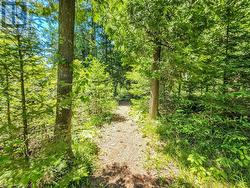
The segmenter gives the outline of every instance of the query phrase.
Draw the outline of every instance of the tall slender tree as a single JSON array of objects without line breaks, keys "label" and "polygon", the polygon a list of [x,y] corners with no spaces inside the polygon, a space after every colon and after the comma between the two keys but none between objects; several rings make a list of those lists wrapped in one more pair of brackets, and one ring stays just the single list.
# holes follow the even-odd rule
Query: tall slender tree
[{"label": "tall slender tree", "polygon": [[25,87],[24,70],[24,62],[22,50],[22,43],[21,38],[19,34],[17,34],[18,54],[19,58],[20,72],[20,86],[21,94],[22,112],[23,130],[23,134],[25,146],[25,156],[26,160],[29,160],[29,148],[28,131],[28,121],[27,112],[26,95]]},{"label": "tall slender tree", "polygon": [[56,122],[55,129],[54,131],[56,140],[64,143],[66,147],[67,153],[69,157],[73,156],[71,145],[71,129],[72,107],[72,102],[71,95],[72,91],[73,71],[74,46],[74,33],[75,11],[75,0],[60,0],[59,5],[59,58],[57,78],[57,99]]},{"label": "tall slender tree", "polygon": [[9,70],[7,66],[5,65],[4,64],[5,76],[5,83],[6,81],[5,89],[4,93],[6,97],[6,116],[8,124],[9,127],[11,125],[10,106],[10,100],[9,87],[10,83],[9,78],[10,74],[9,76]]},{"label": "tall slender tree", "polygon": [[[158,78],[155,76],[153,76],[151,83],[151,94],[150,105],[150,109],[149,114],[151,119],[155,119],[156,118],[158,113],[159,99],[159,78]],[[161,46],[160,44],[156,42],[156,46],[154,51],[153,60],[151,67],[151,71],[153,72],[157,72],[155,71],[159,70],[159,64],[161,53]]]}]

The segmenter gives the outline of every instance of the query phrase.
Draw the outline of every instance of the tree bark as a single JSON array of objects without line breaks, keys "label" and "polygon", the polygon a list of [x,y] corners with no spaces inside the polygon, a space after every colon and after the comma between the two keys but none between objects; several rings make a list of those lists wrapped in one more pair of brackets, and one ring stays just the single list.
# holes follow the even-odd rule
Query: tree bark
[{"label": "tree bark", "polygon": [[182,85],[182,81],[179,81],[178,88],[178,96],[180,99],[181,95]]},{"label": "tree bark", "polygon": [[[150,105],[150,109],[149,114],[151,119],[156,119],[156,118],[158,114],[159,96],[159,78],[158,78],[154,75],[153,74],[153,78],[151,82],[151,94]],[[153,62],[151,68],[152,72],[155,73],[158,69],[159,71],[159,63],[161,56],[161,48],[160,44],[157,44],[155,48],[153,58]]]},{"label": "tree bark", "polygon": [[94,21],[94,16],[95,14],[92,3],[91,5],[91,25],[92,29],[91,38],[91,44],[92,42],[91,47],[91,54],[93,57],[97,57],[97,53],[96,38],[96,25]]},{"label": "tree bark", "polygon": [[72,90],[73,74],[73,70],[74,46],[74,33],[75,11],[75,0],[60,0],[59,5],[59,60],[57,78],[57,101],[56,118],[56,122],[54,131],[55,139],[65,144],[68,156],[73,158],[73,154],[71,146],[71,130],[72,108],[72,101],[71,96]]},{"label": "tree bark", "polygon": [[182,85],[182,75],[180,72],[179,80],[180,78],[178,85],[178,97],[180,98],[181,97]]},{"label": "tree bark", "polygon": [[24,71],[24,65],[23,56],[21,48],[22,46],[21,41],[19,33],[17,36],[18,46],[19,61],[20,69],[20,80],[21,94],[22,112],[23,130],[23,138],[25,145],[25,158],[28,162],[29,158],[29,147],[28,130],[28,123],[27,114],[26,97],[25,88]]},{"label": "tree bark", "polygon": [[229,57],[228,59],[229,43],[229,37],[230,21],[230,17],[229,19],[230,14],[229,5],[227,5],[226,10],[227,19],[226,32],[226,37],[225,35],[226,39],[225,52],[225,64],[223,74],[223,94],[226,94],[228,91],[228,85],[230,80],[229,79],[230,76],[229,75],[227,68],[229,61],[228,62]]},{"label": "tree bark", "polygon": [[5,69],[5,73],[6,85],[4,93],[5,93],[6,99],[7,110],[6,115],[8,126],[12,125],[11,124],[11,119],[10,112],[11,114],[10,109],[10,102],[9,87],[9,71],[7,67],[8,66],[4,67]]},{"label": "tree bark", "polygon": [[105,34],[105,60],[106,66],[108,63],[108,48],[109,42],[107,37]]}]

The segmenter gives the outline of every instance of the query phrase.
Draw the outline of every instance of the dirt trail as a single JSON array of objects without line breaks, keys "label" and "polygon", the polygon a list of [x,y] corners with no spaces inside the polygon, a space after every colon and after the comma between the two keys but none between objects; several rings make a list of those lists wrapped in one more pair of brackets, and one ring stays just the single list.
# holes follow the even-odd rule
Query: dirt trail
[{"label": "dirt trail", "polygon": [[114,163],[119,163],[122,165],[127,165],[132,173],[139,174],[145,174],[147,173],[142,164],[145,162],[145,155],[147,140],[143,138],[134,122],[130,118],[128,114],[129,112],[129,105],[124,105],[119,107],[115,116],[115,121],[109,125],[103,128],[101,132],[102,138],[98,142],[98,144],[101,149],[101,157],[100,155],[101,164],[105,166],[110,165]]},{"label": "dirt trail", "polygon": [[129,116],[130,107],[126,103],[118,107],[116,114],[112,123],[103,127],[100,134],[102,136],[96,141],[100,149],[99,162],[99,169],[97,170],[92,178],[93,183],[89,187],[123,188],[140,188],[167,187],[165,186],[160,186],[160,181],[149,172],[145,169],[144,164],[146,161],[147,138],[143,138],[142,134],[140,133],[136,124]]}]

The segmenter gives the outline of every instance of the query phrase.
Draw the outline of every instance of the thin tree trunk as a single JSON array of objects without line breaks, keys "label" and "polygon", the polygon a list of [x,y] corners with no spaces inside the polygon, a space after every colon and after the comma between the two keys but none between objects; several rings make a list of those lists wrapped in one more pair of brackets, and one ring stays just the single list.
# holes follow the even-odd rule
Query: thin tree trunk
[{"label": "thin tree trunk", "polygon": [[7,67],[5,67],[5,73],[6,85],[4,93],[5,92],[7,106],[7,110],[6,115],[8,126],[12,125],[11,124],[11,118],[10,113],[11,115],[10,108],[10,102],[9,87],[9,71]]},{"label": "thin tree trunk", "polygon": [[113,82],[114,90],[113,96],[115,97],[119,94],[117,92],[118,84],[116,80]]},{"label": "thin tree trunk", "polygon": [[92,45],[91,46],[91,54],[93,57],[97,57],[97,53],[96,38],[96,26],[94,20],[94,13],[95,15],[93,7],[91,4],[91,25],[92,29],[91,38]]},{"label": "thin tree trunk", "polygon": [[226,34],[226,44],[225,49],[226,47],[225,52],[225,65],[223,73],[223,92],[224,94],[227,93],[228,89],[229,80],[229,76],[227,68],[228,61],[228,57],[229,37],[230,21],[229,17],[230,15],[229,8],[228,6],[226,11],[227,19]]},{"label": "thin tree trunk", "polygon": [[74,46],[74,32],[75,10],[75,0],[60,0],[59,7],[59,54],[60,60],[58,65],[57,82],[57,100],[56,121],[54,133],[56,140],[64,143],[66,147],[67,153],[69,157],[73,157],[73,154],[71,146],[71,129],[72,107],[72,101],[71,96],[72,90],[73,74],[73,70]]},{"label": "thin tree trunk", "polygon": [[181,95],[182,83],[182,82],[183,81],[179,81],[178,88],[178,96],[180,99]]},{"label": "thin tree trunk", "polygon": [[105,62],[107,66],[108,60],[108,39],[106,35],[105,36]]},{"label": "thin tree trunk", "polygon": [[23,56],[21,48],[21,41],[19,33],[17,36],[18,46],[19,59],[20,67],[20,78],[21,94],[22,112],[23,130],[23,137],[25,145],[25,158],[28,162],[29,158],[29,147],[28,130],[28,124],[27,115],[26,98],[25,89],[24,72],[24,65]]},{"label": "thin tree trunk", "polygon": [[[159,96],[159,78],[155,77],[155,74],[151,82],[151,94],[150,105],[150,109],[149,114],[151,119],[156,119],[156,118],[158,114]],[[153,57],[154,58],[153,61],[151,69],[154,74],[159,68],[159,63],[161,55],[161,46],[157,44],[157,47],[156,45]]]}]

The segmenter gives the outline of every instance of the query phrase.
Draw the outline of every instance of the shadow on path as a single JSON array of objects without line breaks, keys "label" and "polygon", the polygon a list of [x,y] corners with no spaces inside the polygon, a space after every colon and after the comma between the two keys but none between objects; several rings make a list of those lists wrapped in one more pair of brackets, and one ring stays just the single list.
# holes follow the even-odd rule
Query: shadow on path
[{"label": "shadow on path", "polygon": [[127,118],[119,114],[114,114],[112,118],[112,122],[123,122],[127,121]]},{"label": "shadow on path", "polygon": [[133,174],[127,165],[121,165],[117,163],[112,164],[114,165],[107,165],[105,169],[103,169],[101,174],[91,177],[87,186],[85,187],[92,188],[144,188],[163,188],[168,187],[169,184],[171,184],[172,180],[166,180],[156,179],[152,176],[148,175]]}]

